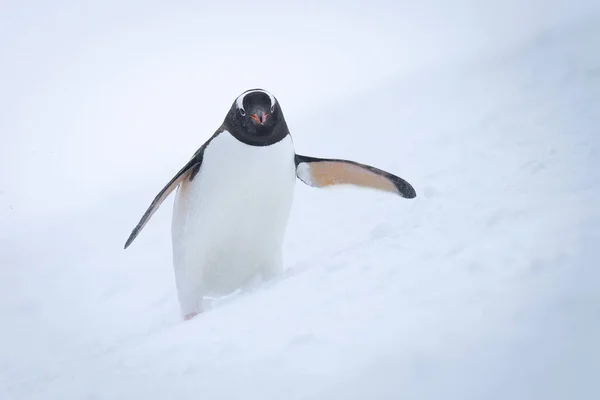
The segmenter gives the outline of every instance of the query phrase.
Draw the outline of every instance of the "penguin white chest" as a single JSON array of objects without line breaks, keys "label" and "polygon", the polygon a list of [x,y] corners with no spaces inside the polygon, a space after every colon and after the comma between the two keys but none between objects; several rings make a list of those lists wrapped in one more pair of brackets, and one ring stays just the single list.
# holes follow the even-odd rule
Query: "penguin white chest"
[{"label": "penguin white chest", "polygon": [[293,143],[289,136],[270,146],[250,146],[239,141],[227,132],[222,132],[207,145],[200,169],[192,181],[184,180],[178,190],[175,201],[172,225],[173,257],[176,278],[182,308],[191,308],[183,312],[196,312],[198,297],[204,295],[222,295],[235,291],[258,272],[268,276],[278,273],[282,265],[281,248],[292,205],[294,188],[296,178]]}]

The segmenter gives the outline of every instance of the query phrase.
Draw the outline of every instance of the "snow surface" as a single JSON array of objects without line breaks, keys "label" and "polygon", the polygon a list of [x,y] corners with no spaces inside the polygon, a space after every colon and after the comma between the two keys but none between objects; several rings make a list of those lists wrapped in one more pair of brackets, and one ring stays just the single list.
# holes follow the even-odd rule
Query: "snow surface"
[{"label": "snow surface", "polygon": [[[521,44],[464,63],[442,64],[395,77],[307,117],[275,91],[285,110],[299,154],[349,158],[398,173],[414,185],[419,197],[410,201],[386,194],[348,188],[318,191],[299,182],[285,245],[286,274],[276,281],[219,301],[214,309],[190,321],[180,321],[170,257],[169,227],[172,199],[165,203],[133,245],[123,252],[123,241],[155,193],[193,150],[174,143],[163,151],[180,151],[181,160],[158,167],[94,202],[71,191],[71,203],[83,202],[82,207],[63,211],[38,212],[34,220],[20,217],[15,193],[6,193],[0,203],[6,223],[0,229],[0,307],[3,323],[0,333],[0,399],[194,399],[600,399],[600,274],[598,267],[600,236],[600,132],[600,15],[562,23]],[[221,116],[208,113],[206,126],[219,123]],[[47,192],[41,191],[37,201],[42,210]],[[35,193],[36,187],[23,183],[22,190]]]}]

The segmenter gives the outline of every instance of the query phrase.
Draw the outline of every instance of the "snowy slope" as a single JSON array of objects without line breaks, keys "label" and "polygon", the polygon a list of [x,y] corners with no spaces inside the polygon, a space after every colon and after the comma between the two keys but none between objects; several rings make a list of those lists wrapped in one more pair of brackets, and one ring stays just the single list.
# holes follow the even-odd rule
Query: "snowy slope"
[{"label": "snowy slope", "polygon": [[298,153],[356,159],[397,173],[415,185],[419,196],[413,201],[357,189],[318,190],[299,184],[285,246],[287,273],[280,279],[253,292],[224,299],[212,311],[186,323],[179,320],[170,260],[169,227],[171,201],[167,202],[131,248],[123,252],[122,243],[162,182],[134,183],[90,209],[67,215],[68,219],[40,221],[34,233],[15,226],[13,236],[6,237],[0,255],[2,266],[0,308],[5,324],[0,336],[0,399],[113,399],[117,398],[294,399],[591,399],[600,397],[600,384],[595,382],[600,368],[599,254],[600,226],[600,161],[600,54],[596,50],[600,35],[600,18],[592,17],[550,31],[505,53],[454,67],[431,68],[350,97],[311,119],[293,117],[294,109],[283,108],[294,123],[291,127]]}]

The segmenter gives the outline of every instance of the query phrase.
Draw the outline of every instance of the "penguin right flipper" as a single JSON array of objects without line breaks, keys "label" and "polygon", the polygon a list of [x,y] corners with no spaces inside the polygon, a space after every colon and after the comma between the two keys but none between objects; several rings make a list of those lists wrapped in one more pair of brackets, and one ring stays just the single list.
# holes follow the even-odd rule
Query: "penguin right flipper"
[{"label": "penguin right flipper", "polygon": [[310,186],[321,188],[334,185],[351,185],[389,192],[399,195],[404,198],[411,199],[416,197],[416,192],[412,185],[405,180],[388,172],[369,165],[363,164],[354,161],[339,159],[326,159],[304,156],[296,154],[295,159],[297,177],[306,184]]},{"label": "penguin right flipper", "polygon": [[124,246],[125,250],[132,243],[149,220],[162,203],[170,194],[184,179],[188,178],[193,179],[198,172],[202,163],[204,150],[210,139],[196,152],[184,167],[179,170],[176,174],[163,188],[156,196],[140,220],[131,233]]}]

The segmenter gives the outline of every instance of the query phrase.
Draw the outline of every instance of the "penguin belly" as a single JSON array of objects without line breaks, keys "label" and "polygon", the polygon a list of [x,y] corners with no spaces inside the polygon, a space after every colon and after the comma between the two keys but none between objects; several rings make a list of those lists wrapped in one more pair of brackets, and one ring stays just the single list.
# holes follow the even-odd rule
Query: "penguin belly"
[{"label": "penguin belly", "polygon": [[295,180],[294,148],[290,135],[270,146],[252,146],[242,143],[225,131],[216,136],[206,147],[200,169],[192,180],[185,179],[178,188],[174,204],[172,227],[173,260],[176,284],[181,311],[184,316],[196,314],[203,310],[203,298],[207,296],[216,297],[230,294],[258,276],[267,280],[282,271],[282,245],[292,205]]}]

